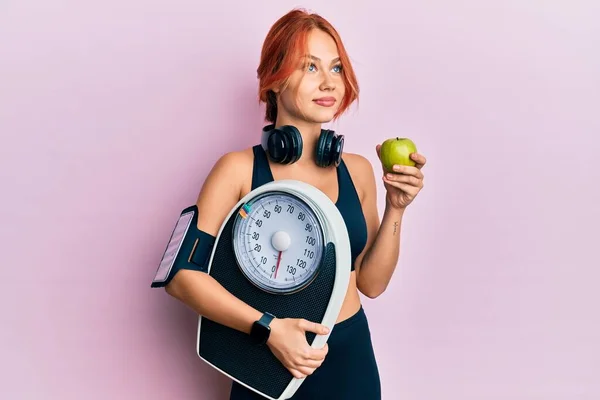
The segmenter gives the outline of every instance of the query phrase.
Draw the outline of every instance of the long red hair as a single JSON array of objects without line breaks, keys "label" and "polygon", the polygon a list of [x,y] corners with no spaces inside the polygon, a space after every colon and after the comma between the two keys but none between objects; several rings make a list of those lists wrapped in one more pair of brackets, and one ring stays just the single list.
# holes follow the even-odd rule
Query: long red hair
[{"label": "long red hair", "polygon": [[277,116],[277,106],[275,94],[271,89],[285,83],[287,79],[298,66],[298,58],[306,55],[308,34],[314,29],[319,29],[329,34],[336,43],[342,68],[342,76],[345,87],[345,93],[339,108],[333,118],[336,119],[347,110],[352,103],[358,99],[359,89],[357,80],[349,58],[338,32],[327,20],[315,13],[310,13],[303,9],[294,9],[276,21],[269,31],[262,47],[260,63],[257,72],[259,83],[259,101],[266,102],[266,120],[274,123]]}]

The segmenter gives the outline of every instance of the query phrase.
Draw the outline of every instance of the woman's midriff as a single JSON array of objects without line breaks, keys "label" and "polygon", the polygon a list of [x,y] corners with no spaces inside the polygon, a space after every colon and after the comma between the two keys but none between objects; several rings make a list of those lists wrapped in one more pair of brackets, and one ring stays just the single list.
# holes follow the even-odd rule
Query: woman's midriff
[{"label": "woman's midriff", "polygon": [[356,278],[356,272],[352,270],[350,277],[350,281],[348,287],[348,289],[339,314],[336,323],[343,321],[357,313],[360,309],[361,305],[360,297],[357,289]]}]

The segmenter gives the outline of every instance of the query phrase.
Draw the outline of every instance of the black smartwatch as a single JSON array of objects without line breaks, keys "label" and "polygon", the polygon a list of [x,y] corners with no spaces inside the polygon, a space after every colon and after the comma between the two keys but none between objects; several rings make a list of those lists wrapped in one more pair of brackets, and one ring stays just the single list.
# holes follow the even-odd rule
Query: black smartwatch
[{"label": "black smartwatch", "polygon": [[265,312],[258,321],[255,321],[252,327],[250,335],[251,339],[255,344],[259,345],[263,345],[267,342],[271,332],[271,329],[269,325],[275,316],[267,312]]}]

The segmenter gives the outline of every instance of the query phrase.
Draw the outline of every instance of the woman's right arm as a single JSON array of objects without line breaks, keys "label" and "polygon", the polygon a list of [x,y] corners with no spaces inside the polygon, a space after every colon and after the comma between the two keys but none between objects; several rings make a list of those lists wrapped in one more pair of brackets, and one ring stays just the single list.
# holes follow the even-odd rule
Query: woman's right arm
[{"label": "woman's right arm", "polygon": [[[197,271],[184,269],[179,271],[165,288],[167,293],[181,301],[193,309],[196,313],[216,322],[249,334],[254,321],[260,318],[262,313],[235,297],[213,278],[208,274]],[[212,235],[216,236],[224,219],[238,201],[240,196],[241,182],[235,172],[236,164],[240,166],[245,165],[241,162],[242,154],[232,152],[224,155],[217,161],[207,177],[203,185],[197,200],[198,214],[198,229]]]},{"label": "woman's right arm", "polygon": [[[253,325],[263,314],[263,310],[257,310],[233,295],[209,274],[197,271],[184,269],[179,271],[165,288],[167,293],[193,309],[196,313],[213,321],[245,333],[249,334]],[[216,236],[224,220],[241,196],[244,172],[253,165],[242,152],[232,152],[224,155],[217,161],[205,180],[197,200],[198,214],[198,229],[210,234]],[[299,319],[283,319],[275,318],[271,323],[271,334],[267,343],[275,355],[294,376],[299,378],[311,374],[322,362],[327,352],[326,346],[322,349],[314,349],[308,345],[305,335],[306,330],[320,334],[326,334],[326,326]]]}]

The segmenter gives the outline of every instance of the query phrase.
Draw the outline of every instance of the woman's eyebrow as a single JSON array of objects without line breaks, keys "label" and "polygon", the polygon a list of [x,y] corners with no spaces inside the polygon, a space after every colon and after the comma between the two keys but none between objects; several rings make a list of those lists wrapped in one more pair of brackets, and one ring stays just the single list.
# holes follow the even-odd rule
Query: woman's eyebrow
[{"label": "woman's eyebrow", "polygon": [[[318,57],[309,54],[308,57],[316,61],[320,61],[322,60]],[[331,61],[332,64],[339,61],[340,59],[340,57],[337,57]]]}]

